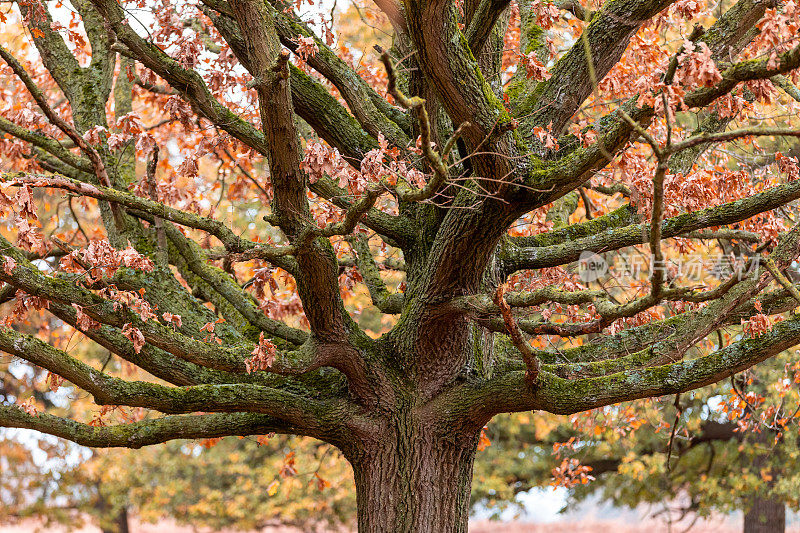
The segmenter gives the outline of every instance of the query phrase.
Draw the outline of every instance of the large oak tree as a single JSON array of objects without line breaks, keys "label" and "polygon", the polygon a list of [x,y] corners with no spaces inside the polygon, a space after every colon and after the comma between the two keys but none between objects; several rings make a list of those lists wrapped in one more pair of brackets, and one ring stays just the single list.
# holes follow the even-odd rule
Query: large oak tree
[{"label": "large oak tree", "polygon": [[[0,332],[0,349],[90,393],[98,405],[134,407],[165,414],[112,425],[88,424],[36,410],[30,402],[0,406],[0,425],[40,430],[92,447],[139,447],[175,439],[277,433],[309,435],[338,447],[354,468],[360,531],[466,531],[472,467],[482,428],[497,413],[528,411],[574,413],[627,400],[686,391],[716,382],[800,343],[800,319],[793,315],[800,293],[784,273],[800,252],[800,233],[787,206],[800,197],[796,160],[780,154],[765,172],[748,172],[750,159],[735,150],[735,140],[800,135],[781,111],[774,87],[798,96],[790,76],[800,65],[796,3],[743,0],[708,11],[705,2],[608,0],[604,3],[487,0],[376,2],[393,29],[391,47],[369,52],[336,48],[326,20],[321,39],[303,19],[303,5],[261,0],[203,0],[197,4],[72,0],[68,7],[21,0],[15,3],[37,57],[21,46],[0,48],[7,86],[2,114],[4,180],[0,205],[17,232],[17,243],[0,236],[2,301],[16,301]],[[664,261],[713,238],[750,243],[747,275],[734,274],[714,287],[683,285]],[[564,269],[587,251],[605,253],[639,245],[655,266],[641,285],[590,289]],[[24,314],[35,307],[153,376],[153,380],[130,381],[73,357],[68,347],[24,326]],[[213,215],[218,201],[207,188],[191,193],[175,185],[174,175],[197,177],[200,156],[218,159],[251,182],[228,196],[235,203],[258,199],[250,222]],[[36,211],[58,193],[98,207],[102,231],[74,230],[71,241],[39,231]],[[391,330],[376,338],[360,328],[344,298],[356,282],[366,286],[377,310],[397,318]],[[717,329],[745,319],[750,333],[708,352],[693,350]],[[273,301],[281,291],[297,294],[294,315]],[[405,276],[401,291],[386,287],[391,270]],[[574,348],[547,348],[551,338],[568,339]],[[244,264],[260,266],[249,281],[241,279]],[[163,125],[183,127],[183,134],[158,134]],[[184,149],[184,163],[171,162],[175,145]]]}]

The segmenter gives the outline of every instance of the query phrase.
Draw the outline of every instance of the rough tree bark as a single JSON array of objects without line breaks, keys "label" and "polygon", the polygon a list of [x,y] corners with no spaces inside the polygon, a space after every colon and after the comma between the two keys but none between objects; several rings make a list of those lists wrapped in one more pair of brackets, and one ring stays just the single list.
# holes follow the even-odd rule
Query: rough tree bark
[{"label": "rough tree bark", "polygon": [[370,532],[399,531],[443,531],[466,532],[469,519],[472,467],[476,451],[477,435],[459,435],[455,432],[448,438],[443,438],[411,420],[404,420],[389,430],[380,441],[363,447],[353,456],[348,457],[353,467],[357,494],[359,531]]}]

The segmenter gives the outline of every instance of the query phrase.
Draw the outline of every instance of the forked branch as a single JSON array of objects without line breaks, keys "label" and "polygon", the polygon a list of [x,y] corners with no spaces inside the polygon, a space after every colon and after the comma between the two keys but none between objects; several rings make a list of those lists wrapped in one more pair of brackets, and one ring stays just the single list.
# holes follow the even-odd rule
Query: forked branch
[{"label": "forked branch", "polygon": [[444,160],[465,127],[469,126],[468,122],[462,123],[445,146],[442,155],[433,149],[430,120],[425,104],[425,100],[419,96],[408,97],[398,88],[396,75],[390,55],[387,51],[382,51],[381,59],[387,71],[388,83],[388,91],[397,101],[404,108],[413,110],[417,114],[420,136],[422,153],[433,171],[433,177],[424,187],[416,189],[398,185],[397,192],[400,199],[409,202],[421,202],[432,198],[438,193],[448,180],[449,170]]}]

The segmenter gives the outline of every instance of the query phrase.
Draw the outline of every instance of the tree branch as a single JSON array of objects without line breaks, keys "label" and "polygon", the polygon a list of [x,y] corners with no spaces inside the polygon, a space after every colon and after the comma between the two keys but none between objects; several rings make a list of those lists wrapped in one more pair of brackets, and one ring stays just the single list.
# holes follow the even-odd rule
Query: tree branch
[{"label": "tree branch", "polygon": [[107,187],[111,187],[111,182],[99,153],[87,143],[74,127],[59,116],[47,102],[44,95],[36,84],[22,66],[4,47],[0,46],[0,57],[9,65],[16,75],[24,84],[39,107],[51,123],[65,133],[88,158],[100,182]]},{"label": "tree branch", "polygon": [[478,4],[478,6],[470,21],[465,34],[469,48],[475,57],[479,57],[484,46],[490,37],[495,25],[502,14],[510,3],[510,0],[481,0]]},{"label": "tree branch", "polygon": [[540,369],[540,363],[529,343],[522,335],[512,315],[510,305],[504,300],[504,285],[499,285],[494,296],[494,302],[498,307],[502,316],[507,331],[514,345],[521,354],[526,367],[526,380],[529,385],[535,385]]},{"label": "tree branch", "polygon": [[59,142],[38,132],[26,129],[0,116],[0,130],[29,143],[47,152],[73,168],[88,173],[94,172],[91,162],[72,153]]},{"label": "tree branch", "polygon": [[[319,51],[303,59],[312,67],[332,83],[340,93],[362,128],[375,139],[381,133],[394,145],[403,148],[409,144],[407,133],[410,129],[410,123],[407,117],[391,106],[376,92],[348,65],[340,58],[303,22],[291,11],[276,9],[272,2],[266,2],[265,6],[269,11],[282,45],[296,53],[300,37],[313,39]],[[230,3],[223,0],[203,0],[204,4],[221,13],[235,19]]]},{"label": "tree branch", "polygon": [[[50,106],[42,92],[22,66],[4,47],[0,46],[0,56],[11,68],[17,77],[22,81],[37,104],[49,121],[67,135],[90,161],[96,177],[102,185],[111,188],[112,182],[102,158],[97,150],[86,142],[74,126],[59,116]],[[124,230],[125,226],[124,215],[115,203],[111,203],[111,207],[114,217],[118,232]]]},{"label": "tree branch", "polygon": [[[154,376],[175,385],[219,384],[226,383],[258,382],[261,376],[256,374],[237,374],[211,369],[185,361],[149,343],[145,343],[137,353],[132,342],[122,334],[119,329],[106,325],[81,332],[87,337],[106,349]],[[78,330],[77,313],[73,306],[50,301],[47,311]]]},{"label": "tree branch", "polygon": [[[340,151],[347,160],[356,163],[361,161],[367,152],[378,147],[377,140],[364,131],[356,119],[323,85],[294,65],[290,65],[290,84],[295,112],[307,122],[321,138]],[[201,6],[202,10],[213,22],[217,29],[246,68],[252,63],[240,29],[232,15],[222,15],[210,8]]]},{"label": "tree branch", "polygon": [[435,196],[448,180],[449,171],[445,161],[452,147],[464,129],[469,127],[470,123],[466,121],[460,124],[446,145],[441,155],[433,149],[431,138],[431,125],[425,105],[425,100],[420,97],[406,97],[398,87],[396,75],[388,52],[384,51],[381,55],[381,59],[387,71],[388,83],[388,90],[403,107],[415,111],[418,117],[418,121],[422,151],[425,158],[432,169],[434,174],[433,178],[422,188],[416,189],[398,186],[397,191],[400,200],[408,202],[418,202],[430,199]]},{"label": "tree branch", "polygon": [[[543,169],[538,162],[533,162],[525,183],[532,192],[530,199],[536,206],[551,202],[586,182],[589,176],[610,162],[610,158],[630,141],[635,131],[627,121],[623,119],[623,114],[616,111],[597,121],[597,129],[602,133],[594,144],[585,149],[575,150]],[[696,89],[685,96],[684,103],[687,108],[703,108],[735,88],[739,82],[760,79],[767,79],[777,74],[782,74],[800,67],[800,45],[779,55],[774,62],[767,58],[736,63],[724,70],[721,74],[723,79],[716,86]],[[640,108],[635,105],[638,97],[634,97],[620,109],[638,124],[645,128],[654,117],[654,110],[651,106]],[[753,0],[740,0],[746,3]]]},{"label": "tree branch", "polygon": [[404,296],[400,293],[390,293],[387,288],[380,275],[380,272],[370,250],[368,237],[361,235],[354,235],[347,240],[352,247],[356,257],[356,265],[363,278],[371,297],[373,304],[380,310],[385,313],[394,314],[399,314],[402,310]]},{"label": "tree branch", "polygon": [[343,416],[346,410],[346,403],[332,399],[322,402],[277,389],[249,384],[207,384],[178,388],[159,385],[140,381],[126,381],[100,372],[35,337],[19,333],[9,328],[0,328],[0,349],[61,376],[92,395],[98,405],[120,405],[151,409],[170,414],[197,412],[256,412],[270,415],[298,427],[320,427],[321,421],[316,418],[331,416],[335,411]]},{"label": "tree branch", "polygon": [[[600,377],[566,380],[545,372],[541,373],[542,387],[549,387],[549,391],[541,395],[521,393],[522,388],[505,390],[505,396],[499,397],[500,390],[514,383],[519,388],[520,372],[509,372],[504,376],[489,380],[479,395],[494,398],[496,405],[491,415],[502,412],[518,410],[513,405],[527,405],[523,410],[541,409],[560,414],[568,414],[622,401],[682,392],[713,383],[747,368],[800,342],[800,317],[793,316],[773,326],[771,330],[754,338],[742,340],[710,354],[689,361],[680,361],[689,348],[722,325],[730,313],[745,304],[768,284],[770,275],[760,275],[754,279],[741,282],[725,293],[717,300],[700,310],[692,321],[692,327],[679,331],[652,347],[622,358],[605,362],[580,364],[582,371],[594,366],[611,373]],[[794,261],[800,251],[800,226],[795,226],[792,230],[784,234],[770,257],[779,270]],[[527,396],[526,400],[518,400],[518,396]]]},{"label": "tree branch", "polygon": [[303,344],[309,338],[306,333],[266,316],[258,307],[252,296],[243,289],[226,273],[222,270],[207,264],[204,254],[197,244],[191,240],[186,238],[171,224],[167,223],[163,226],[167,236],[173,245],[183,257],[191,270],[224,298],[251,324],[259,330],[287,340],[297,345]]},{"label": "tree branch", "polygon": [[[590,68],[594,73],[595,83],[601,81],[622,56],[630,39],[641,25],[670,5],[675,0],[660,0],[645,2],[630,0],[606,2],[594,16],[583,34],[550,71],[551,77],[537,86],[535,91],[514,110],[514,115],[521,118],[527,133],[535,126],[548,127],[552,124],[552,132],[560,132],[567,121],[594,89],[590,77]],[[590,65],[585,46],[588,46],[593,65]]]},{"label": "tree branch", "polygon": [[[582,237],[560,244],[556,244],[533,248],[514,248],[508,245],[501,255],[503,263],[503,271],[506,275],[522,269],[544,268],[566,264],[577,260],[583,251],[599,253],[615,250],[645,242],[645,237],[650,231],[649,224],[638,224],[611,230],[591,236]],[[800,198],[800,182],[794,182],[771,188],[747,198],[666,219],[662,225],[662,237],[675,237],[706,228],[736,223],[761,213],[772,210]],[[598,229],[604,225],[597,225]]]},{"label": "tree branch", "polygon": [[324,439],[325,435],[312,431],[305,431],[286,422],[265,415],[236,413],[230,414],[188,415],[165,416],[160,418],[127,424],[99,427],[83,424],[67,419],[46,414],[31,415],[14,406],[0,406],[0,426],[31,429],[70,440],[80,445],[101,448],[113,447],[138,448],[177,439],[214,438],[237,435],[242,436],[271,433],[304,434]]},{"label": "tree branch", "polygon": [[170,207],[162,203],[137,196],[125,191],[99,185],[92,185],[64,176],[14,172],[0,174],[0,180],[9,182],[11,185],[24,184],[34,187],[44,187],[62,189],[83,196],[114,202],[174,223],[204,231],[218,238],[229,251],[242,252],[258,247],[258,257],[280,265],[286,257],[294,252],[294,247],[270,247],[263,244],[258,244],[242,239],[223,223],[211,218],[205,217]]},{"label": "tree branch", "polygon": [[246,369],[244,361],[250,354],[253,345],[238,347],[224,347],[202,342],[174,330],[154,320],[143,321],[136,313],[113,302],[104,299],[70,281],[62,280],[42,273],[28,262],[21,253],[0,235],[0,254],[14,259],[18,264],[10,274],[0,270],[0,280],[10,284],[31,295],[67,305],[77,305],[89,316],[96,321],[121,329],[126,324],[130,324],[142,332],[146,341],[180,358],[208,368],[244,373]]}]

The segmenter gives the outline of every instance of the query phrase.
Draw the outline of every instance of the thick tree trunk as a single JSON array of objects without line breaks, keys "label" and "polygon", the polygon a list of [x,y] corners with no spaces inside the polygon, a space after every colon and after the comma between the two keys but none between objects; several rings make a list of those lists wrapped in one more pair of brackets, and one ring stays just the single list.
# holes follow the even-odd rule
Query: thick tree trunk
[{"label": "thick tree trunk", "polygon": [[115,517],[108,520],[108,522],[101,521],[101,529],[102,533],[129,533],[129,528],[128,511],[126,507],[120,508]]},{"label": "thick tree trunk", "polygon": [[744,515],[744,533],[784,533],[786,519],[785,510],[785,506],[783,502],[767,498],[754,497],[752,501],[752,506],[748,512]]},{"label": "thick tree trunk", "polygon": [[461,533],[467,531],[473,465],[477,438],[455,434],[446,439],[433,436],[422,430],[402,428],[406,431],[388,431],[385,440],[373,443],[351,460],[354,470],[358,508],[358,533]]}]

